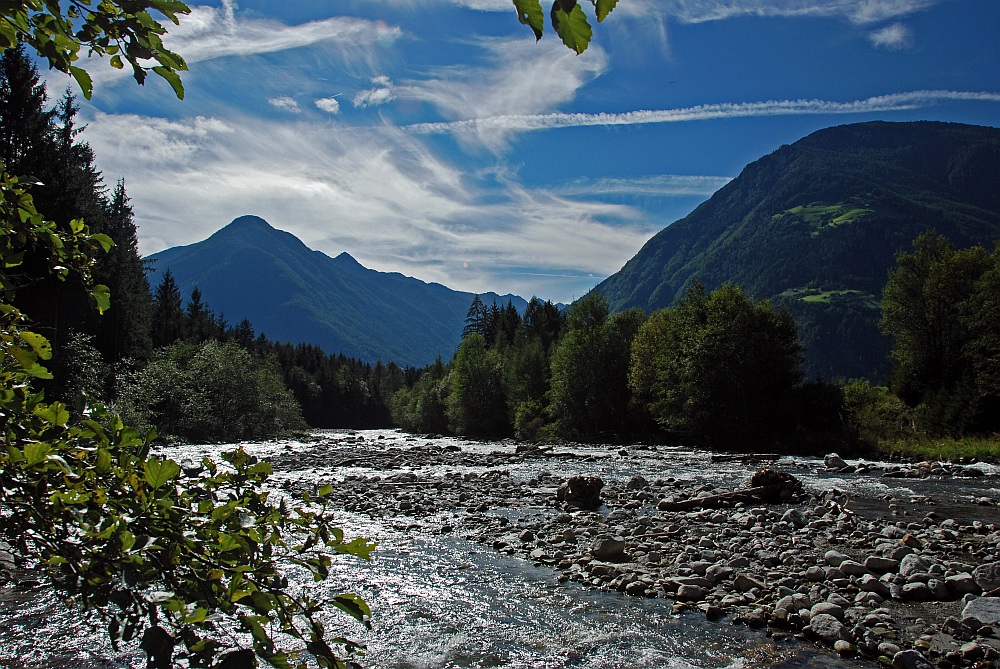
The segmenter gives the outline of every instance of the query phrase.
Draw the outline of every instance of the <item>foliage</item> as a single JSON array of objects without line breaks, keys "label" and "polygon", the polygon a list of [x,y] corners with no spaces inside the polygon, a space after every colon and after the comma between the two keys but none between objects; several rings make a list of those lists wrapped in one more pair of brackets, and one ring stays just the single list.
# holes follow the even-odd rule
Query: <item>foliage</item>
[{"label": "foliage", "polygon": [[634,422],[630,411],[631,397],[628,386],[628,372],[632,341],[645,317],[640,310],[631,310],[609,317],[606,302],[600,293],[593,291],[572,305],[567,314],[567,331],[556,347],[552,357],[551,387],[548,393],[549,413],[555,422],[558,433],[569,438],[580,439],[609,438],[621,440]]},{"label": "foliage", "polygon": [[297,403],[283,382],[275,362],[256,358],[236,344],[211,341],[203,344],[178,343],[158,350],[147,367],[133,376],[118,393],[120,406],[125,418],[134,424],[156,426],[159,431],[199,442],[237,441],[253,438],[278,436],[306,427]]},{"label": "foliage", "polygon": [[883,386],[875,386],[863,379],[856,379],[843,384],[845,410],[850,429],[855,439],[865,446],[871,448],[883,443],[907,439],[916,436],[911,413],[900,399]]},{"label": "foliage", "polygon": [[451,427],[458,434],[478,436],[501,436],[509,433],[510,427],[506,409],[506,399],[504,390],[502,361],[497,351],[488,349],[485,338],[476,332],[465,337],[457,350],[452,366],[448,413]]},{"label": "foliage", "polygon": [[664,428],[710,444],[732,446],[744,440],[755,440],[771,436],[792,422],[787,410],[791,392],[801,380],[801,346],[797,338],[795,325],[787,311],[776,310],[768,301],[754,301],[730,283],[706,294],[701,284],[694,283],[686,295],[675,307],[655,312],[640,330],[633,345],[629,384],[639,400],[647,404],[654,419]]},{"label": "foliage", "polygon": [[450,374],[439,356],[435,363],[426,370],[412,386],[405,386],[398,389],[393,397],[392,404],[392,417],[395,424],[410,432],[444,434],[449,433],[448,414],[448,407],[451,384]]},{"label": "foliage", "polygon": [[[93,86],[90,75],[76,64],[85,48],[88,55],[108,56],[113,67],[121,70],[126,62],[131,66],[135,80],[142,85],[150,69],[170,84],[178,98],[183,98],[183,88],[178,72],[188,69],[183,58],[165,47],[161,38],[167,31],[150,13],[155,12],[177,25],[179,16],[191,12],[185,3],[176,0],[101,0],[95,7],[92,0],[70,0],[65,9],[56,0],[22,0],[5,4],[0,15],[0,51],[22,44],[30,45],[54,68],[74,77],[88,100],[92,96]],[[157,63],[150,67],[150,61]]]},{"label": "foliage", "polygon": [[[577,0],[553,0],[550,12],[551,25],[565,45],[579,54],[586,50],[592,36],[592,30],[586,14]],[[538,41],[542,38],[544,28],[544,13],[540,0],[514,0],[514,4],[521,23],[530,27]],[[597,21],[602,22],[617,5],[618,0],[591,0]]]},{"label": "foliage", "polygon": [[958,250],[940,234],[924,233],[913,242],[913,252],[897,254],[897,267],[891,271],[883,296],[882,328],[892,337],[893,388],[908,405],[915,408],[921,428],[933,434],[960,434],[988,432],[1000,428],[1000,367],[996,363],[1000,349],[1000,337],[990,316],[997,313],[996,289],[1000,284],[1000,252],[987,253],[981,246]]}]

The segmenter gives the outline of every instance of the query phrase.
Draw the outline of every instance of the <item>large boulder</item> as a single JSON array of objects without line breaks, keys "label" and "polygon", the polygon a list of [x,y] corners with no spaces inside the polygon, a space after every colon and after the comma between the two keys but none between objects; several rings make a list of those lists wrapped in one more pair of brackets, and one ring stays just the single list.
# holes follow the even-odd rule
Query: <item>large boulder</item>
[{"label": "large boulder", "polygon": [[764,488],[759,497],[766,503],[780,503],[789,501],[801,492],[803,488],[802,483],[791,474],[774,470],[766,466],[751,477],[750,484],[751,488]]},{"label": "large boulder", "polygon": [[562,501],[585,510],[597,510],[601,505],[600,493],[604,485],[603,481],[600,477],[592,476],[574,476],[560,486],[556,494],[557,500]]},{"label": "large boulder", "polygon": [[591,546],[590,551],[594,558],[601,561],[610,562],[623,562],[629,559],[625,552],[626,542],[620,537],[603,537],[596,540]]},{"label": "large boulder", "polygon": [[1000,621],[1000,597],[979,597],[968,602],[964,608],[962,614],[963,618],[973,618],[985,624],[992,625],[997,625]]},{"label": "large boulder", "polygon": [[1000,588],[1000,561],[982,564],[973,571],[973,576],[976,582],[983,591],[987,593]]}]

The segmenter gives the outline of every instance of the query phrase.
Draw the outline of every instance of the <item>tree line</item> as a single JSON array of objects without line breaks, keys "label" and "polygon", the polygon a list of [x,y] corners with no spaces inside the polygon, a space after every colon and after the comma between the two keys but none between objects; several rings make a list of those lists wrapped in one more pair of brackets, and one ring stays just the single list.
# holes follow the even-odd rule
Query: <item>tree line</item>
[{"label": "tree line", "polygon": [[900,252],[883,293],[881,327],[892,339],[892,377],[889,387],[878,387],[863,379],[806,380],[803,371],[803,350],[795,321],[786,307],[754,299],[731,282],[709,292],[695,280],[675,305],[647,315],[637,308],[610,315],[604,296],[594,290],[564,312],[533,297],[522,317],[511,305],[486,307],[477,295],[470,306],[461,344],[450,362],[439,359],[397,392],[393,400],[393,418],[408,431],[458,434],[484,438],[557,439],[619,442],[638,439],[660,439],[738,450],[761,446],[807,450],[833,447],[867,449],[895,440],[943,436],[988,435],[1000,431],[1000,251],[975,247],[958,250],[940,234],[928,232],[915,239],[912,252]]}]

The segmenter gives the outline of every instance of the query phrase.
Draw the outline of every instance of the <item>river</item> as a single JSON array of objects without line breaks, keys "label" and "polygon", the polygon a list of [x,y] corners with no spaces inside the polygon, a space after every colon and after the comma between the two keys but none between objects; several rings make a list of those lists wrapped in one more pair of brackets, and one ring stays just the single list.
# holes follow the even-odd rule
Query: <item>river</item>
[{"label": "river", "polygon": [[[670,600],[638,598],[555,581],[553,571],[456,536],[427,531],[422,523],[346,512],[337,519],[349,534],[371,537],[380,543],[371,563],[338,557],[331,579],[320,586],[332,592],[355,591],[366,597],[374,612],[370,631],[335,617],[329,622],[344,634],[367,644],[366,666],[405,669],[477,667],[595,667],[751,668],[760,667],[855,667],[876,665],[859,660],[844,659],[790,636],[776,641],[763,631],[723,622],[710,623],[699,612],[674,614]],[[134,649],[113,652],[97,621],[52,601],[43,594],[32,592],[0,602],[0,667],[68,667],[81,669],[145,667],[145,658]],[[557,478],[583,472],[623,480],[635,474],[669,476],[699,484],[736,487],[746,475],[746,464],[738,460],[714,461],[709,453],[684,449],[605,446],[573,446],[574,458],[551,460],[520,460],[505,465],[512,478],[531,479],[543,468]],[[776,462],[814,490],[848,489],[860,500],[935,496],[968,509],[976,498],[1000,496],[995,477],[957,481],[938,479],[903,480],[828,474],[816,458],[784,458]],[[390,429],[352,432],[330,431],[318,435],[327,442],[360,452],[448,448],[470,454],[513,452],[514,444],[476,442],[447,438],[415,438]],[[248,452],[294,462],[301,453],[302,468],[280,468],[273,481],[276,485],[304,479],[336,481],[372,473],[362,465],[323,467],[307,457],[316,440],[245,443]],[[427,466],[401,458],[397,471],[424,471],[443,475],[487,467]],[[225,446],[167,447],[168,455],[180,461],[220,452]],[[985,473],[996,473],[996,468],[983,465]]]}]

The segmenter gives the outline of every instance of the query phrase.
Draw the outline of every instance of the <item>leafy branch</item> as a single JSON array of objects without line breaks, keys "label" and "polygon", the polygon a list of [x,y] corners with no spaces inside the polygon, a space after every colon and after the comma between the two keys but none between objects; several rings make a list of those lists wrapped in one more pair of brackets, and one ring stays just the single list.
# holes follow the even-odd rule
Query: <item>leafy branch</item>
[{"label": "leafy branch", "polygon": [[[592,29],[581,3],[576,0],[554,0],[549,14],[552,26],[565,45],[579,54],[586,50],[592,37]],[[521,23],[530,27],[536,37],[536,41],[541,39],[544,29],[544,11],[540,0],[512,0]],[[590,0],[595,12],[596,19],[599,23],[604,21],[617,4],[618,0]]]}]

